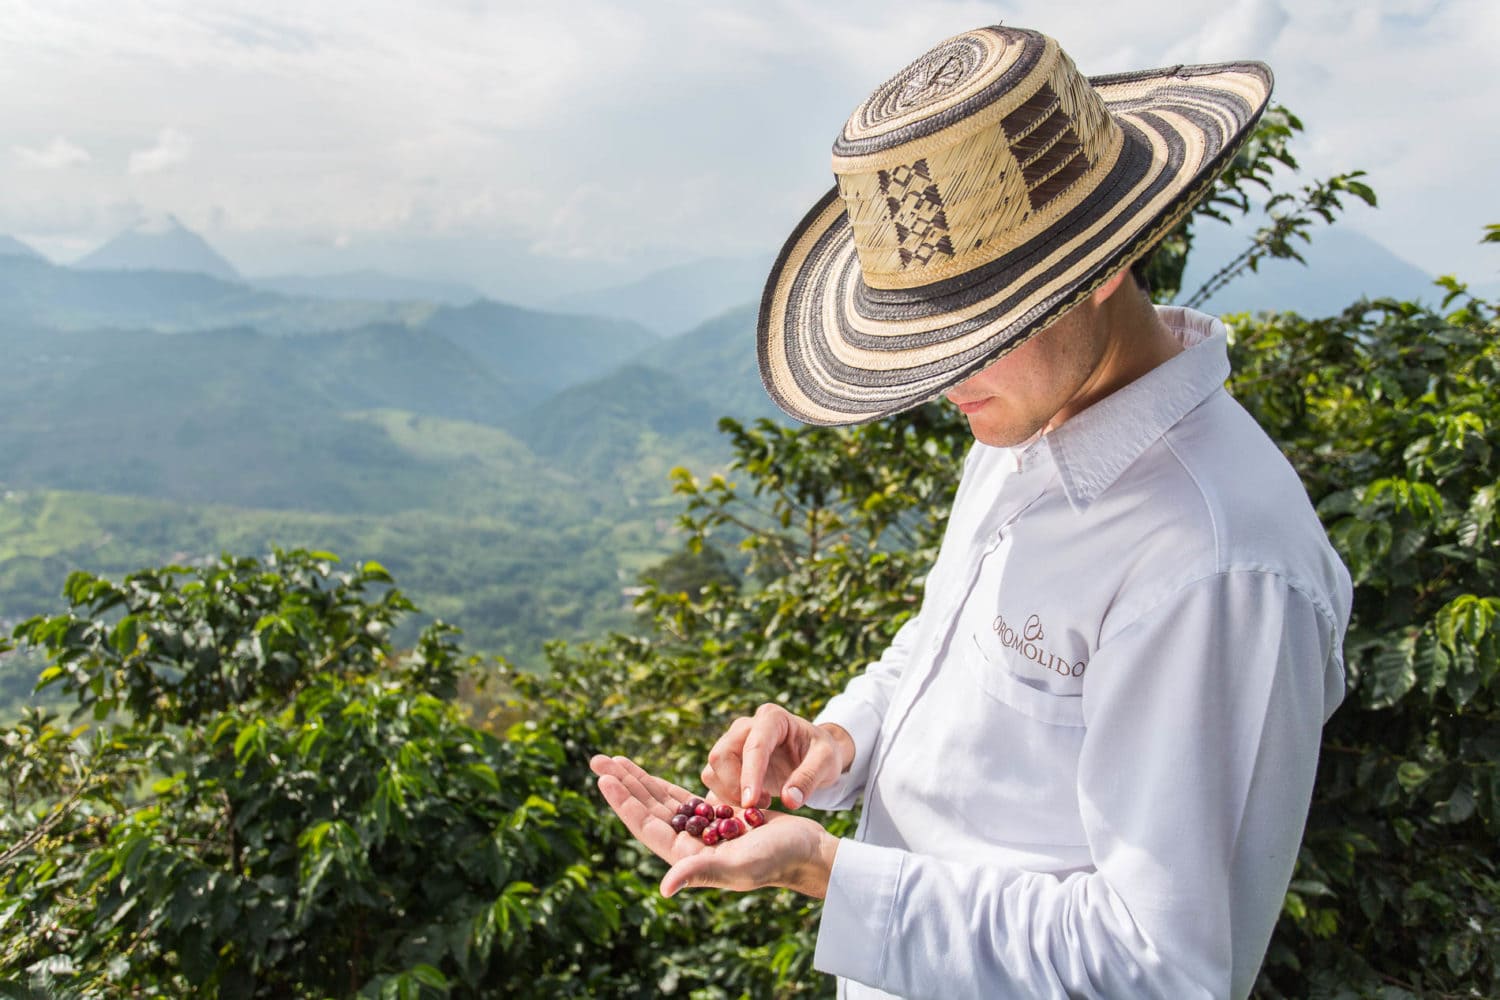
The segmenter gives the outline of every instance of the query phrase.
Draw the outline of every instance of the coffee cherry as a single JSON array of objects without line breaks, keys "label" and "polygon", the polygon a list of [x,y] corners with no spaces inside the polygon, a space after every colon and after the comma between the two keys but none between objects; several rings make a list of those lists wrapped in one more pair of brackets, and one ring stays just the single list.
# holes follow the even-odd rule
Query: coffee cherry
[{"label": "coffee cherry", "polygon": [[671,816],[670,823],[675,832],[683,832],[686,828],[690,818],[682,813],[678,813]]},{"label": "coffee cherry", "polygon": [[687,817],[694,815],[694,810],[693,805],[689,802],[679,804],[676,810],[676,814]]},{"label": "coffee cherry", "polygon": [[764,824],[767,820],[765,814],[758,808],[754,806],[744,809],[743,816],[744,822],[750,827],[758,827]]},{"label": "coffee cherry", "polygon": [[695,812],[699,806],[704,804],[704,799],[697,797],[692,797],[687,804],[689,808],[690,812]]},{"label": "coffee cherry", "polygon": [[717,833],[722,840],[731,840],[741,835],[746,829],[743,823],[739,820],[731,817],[719,820],[717,827]]},{"label": "coffee cherry", "polygon": [[703,843],[707,846],[713,846],[719,842],[721,838],[719,831],[715,827],[711,826],[703,831],[702,836]]},{"label": "coffee cherry", "polygon": [[716,810],[716,817],[720,819],[724,819],[732,817],[734,813],[733,807],[727,804],[720,804]]},{"label": "coffee cherry", "polygon": [[685,831],[695,837],[701,837],[703,833],[709,825],[709,820],[701,816],[696,815],[686,820]]},{"label": "coffee cherry", "polygon": [[699,799],[694,808],[694,812],[698,816],[708,820],[713,820],[716,816],[715,808],[711,805]]}]

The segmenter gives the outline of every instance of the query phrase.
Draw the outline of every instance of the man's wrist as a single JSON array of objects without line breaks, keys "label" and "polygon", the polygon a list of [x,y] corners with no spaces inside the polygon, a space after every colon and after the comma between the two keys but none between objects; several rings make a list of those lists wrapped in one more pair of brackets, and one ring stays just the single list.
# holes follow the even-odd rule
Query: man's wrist
[{"label": "man's wrist", "polygon": [[824,831],[820,831],[810,857],[803,866],[791,888],[807,896],[821,900],[826,897],[828,886],[840,843],[840,839]]},{"label": "man's wrist", "polygon": [[852,765],[856,753],[856,749],[852,736],[839,723],[821,723],[820,727],[832,736],[836,747],[840,769],[840,773],[847,773]]}]

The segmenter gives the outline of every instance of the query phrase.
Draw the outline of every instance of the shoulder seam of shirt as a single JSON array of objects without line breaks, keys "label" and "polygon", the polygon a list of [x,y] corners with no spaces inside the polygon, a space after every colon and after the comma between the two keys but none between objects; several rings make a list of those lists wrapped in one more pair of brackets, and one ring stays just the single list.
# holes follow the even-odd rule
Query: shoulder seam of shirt
[{"label": "shoulder seam of shirt", "polygon": [[[1223,559],[1219,527],[1212,504],[1208,500],[1206,491],[1194,470],[1178,451],[1171,440],[1179,425],[1174,425],[1162,435],[1162,441],[1178,464],[1193,483],[1196,491],[1205,509],[1214,533],[1214,572],[1184,581],[1171,592],[1175,593],[1211,576],[1243,571],[1248,572],[1260,572],[1279,577],[1291,589],[1303,595],[1326,622],[1333,627],[1335,635],[1342,639],[1342,633],[1338,625],[1339,617],[1329,604],[1320,598],[1314,587],[1304,583],[1285,568],[1252,563],[1226,564]],[[1335,645],[1334,658],[1343,670],[1342,640]],[[1143,615],[1158,606],[1159,600],[1144,611]],[[1169,594],[1160,600],[1167,600]]]},{"label": "shoulder seam of shirt", "polygon": [[1214,551],[1213,564],[1217,572],[1224,570],[1221,539],[1218,520],[1213,506],[1208,499],[1206,490],[1196,472],[1176,448],[1171,438],[1179,424],[1175,424],[1162,434],[1161,440],[1178,465],[1191,481],[1207,515],[1213,533]]}]

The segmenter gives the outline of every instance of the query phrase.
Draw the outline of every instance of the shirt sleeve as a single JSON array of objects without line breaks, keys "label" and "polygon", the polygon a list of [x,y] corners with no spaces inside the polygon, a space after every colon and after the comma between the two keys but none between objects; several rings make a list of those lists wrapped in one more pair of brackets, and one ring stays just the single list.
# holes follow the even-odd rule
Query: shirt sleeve
[{"label": "shirt sleeve", "polygon": [[841,843],[830,879],[815,957],[816,968],[904,996],[1007,995],[1038,997],[1238,998],[1248,995],[1278,915],[1305,824],[1323,723],[1343,694],[1338,627],[1307,596],[1270,572],[1227,572],[1189,584],[1097,647],[1083,688],[1084,736],[1078,779],[1080,809],[1094,869],[1060,877],[971,860],[948,860],[850,841]]}]

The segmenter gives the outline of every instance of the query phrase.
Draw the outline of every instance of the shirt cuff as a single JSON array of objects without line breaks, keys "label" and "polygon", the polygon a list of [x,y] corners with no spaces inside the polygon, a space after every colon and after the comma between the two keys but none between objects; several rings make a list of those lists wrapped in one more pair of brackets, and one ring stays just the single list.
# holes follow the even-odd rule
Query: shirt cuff
[{"label": "shirt cuff", "polygon": [[904,851],[842,839],[831,872],[822,911],[813,963],[818,971],[877,986],[884,974],[883,961],[890,951],[888,935],[905,859]]},{"label": "shirt cuff", "polygon": [[867,702],[844,695],[838,695],[831,699],[813,721],[816,726],[830,723],[838,725],[848,733],[854,745],[854,756],[848,769],[831,785],[812,792],[805,801],[808,806],[821,810],[836,810],[850,807],[865,783],[871,755],[880,727],[880,717]]}]

